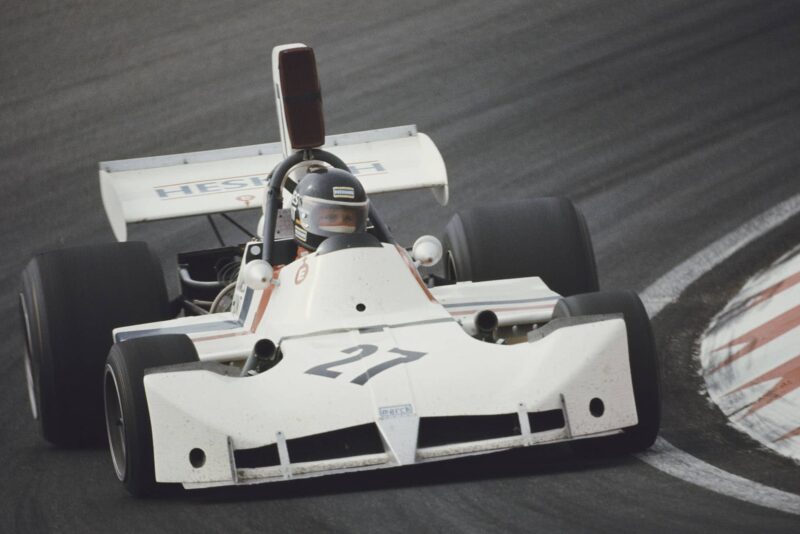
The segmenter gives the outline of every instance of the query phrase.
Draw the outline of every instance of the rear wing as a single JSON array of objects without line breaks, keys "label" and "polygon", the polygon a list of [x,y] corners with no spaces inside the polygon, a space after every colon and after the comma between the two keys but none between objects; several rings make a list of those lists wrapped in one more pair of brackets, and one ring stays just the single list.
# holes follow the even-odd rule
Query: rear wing
[{"label": "rear wing", "polygon": [[[284,157],[284,148],[281,142],[165,156],[102,162],[98,165],[102,200],[114,234],[120,242],[127,239],[127,224],[256,208],[261,207],[269,173]],[[353,174],[358,177],[369,194],[425,188],[430,188],[439,204],[446,205],[448,198],[448,183],[446,169],[440,153],[432,140],[412,125],[329,136],[322,148],[336,155],[346,162]]]}]

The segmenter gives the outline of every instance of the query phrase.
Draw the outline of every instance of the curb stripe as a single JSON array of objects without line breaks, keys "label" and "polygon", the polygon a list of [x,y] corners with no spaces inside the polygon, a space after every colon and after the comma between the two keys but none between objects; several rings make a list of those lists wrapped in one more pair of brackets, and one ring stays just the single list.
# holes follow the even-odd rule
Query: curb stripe
[{"label": "curb stripe", "polygon": [[754,218],[692,256],[668,272],[644,290],[641,295],[649,315],[654,318],[666,305],[676,301],[682,291],[701,276],[762,235],[779,226],[800,211],[800,194],[797,194]]},{"label": "curb stripe", "polygon": [[712,374],[756,350],[800,325],[800,305],[789,310],[727,343],[714,349],[713,352],[732,347],[736,345],[745,344],[743,348],[729,356],[721,362],[708,370],[708,374]]},{"label": "curb stripe", "polygon": [[[754,218],[692,256],[658,279],[640,294],[650,317],[655,317],[669,304],[675,301],[690,284],[757,238],[779,226],[800,211],[800,194],[797,194]],[[708,490],[764,507],[800,516],[800,496],[764,485],[722,470],[684,452],[659,437],[651,449],[636,455],[640,460],[665,473]]]},{"label": "curb stripe", "polygon": [[[780,379],[770,390],[765,393],[755,402],[754,401],[740,417],[745,417],[800,387],[800,353],[786,362],[780,365],[756,378],[740,386],[725,395],[729,395],[758,384],[771,380]],[[784,439],[783,437],[777,440]]]}]

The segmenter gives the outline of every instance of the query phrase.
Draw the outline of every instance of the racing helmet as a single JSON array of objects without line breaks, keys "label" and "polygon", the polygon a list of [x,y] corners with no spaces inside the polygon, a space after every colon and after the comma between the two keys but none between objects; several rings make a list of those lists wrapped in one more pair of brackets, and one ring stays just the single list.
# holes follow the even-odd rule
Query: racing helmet
[{"label": "racing helmet", "polygon": [[311,168],[296,187],[292,197],[292,214],[295,240],[303,247],[313,251],[328,237],[338,235],[365,232],[369,208],[369,201],[365,191],[359,180],[348,172],[338,169],[319,166]]}]

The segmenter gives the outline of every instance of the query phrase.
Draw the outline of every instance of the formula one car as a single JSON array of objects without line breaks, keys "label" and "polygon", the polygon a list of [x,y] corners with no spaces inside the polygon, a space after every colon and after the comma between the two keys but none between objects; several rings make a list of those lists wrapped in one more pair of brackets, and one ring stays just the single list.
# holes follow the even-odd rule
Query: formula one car
[{"label": "formula one car", "polygon": [[[32,411],[48,441],[61,446],[76,446],[107,437],[116,474],[134,496],[151,494],[163,483],[180,483],[187,489],[277,481],[435,461],[553,442],[612,443],[622,451],[642,450],[655,442],[660,416],[657,360],[649,319],[635,293],[599,291],[594,255],[584,216],[565,198],[539,198],[476,206],[453,216],[442,239],[424,235],[408,250],[397,243],[366,195],[429,187],[442,205],[448,201],[448,181],[441,155],[430,138],[410,126],[325,137],[314,52],[303,44],[275,47],[273,65],[281,143],[99,164],[104,205],[119,243],[54,251],[35,256],[24,270],[20,306],[26,336],[25,361]],[[170,302],[160,264],[144,243],[126,243],[128,223],[194,215],[210,215],[257,207],[263,214],[255,234],[244,244],[178,255],[182,295]],[[362,217],[358,223],[335,221],[324,234],[324,210]],[[444,268],[437,275],[427,268],[440,261]]]}]

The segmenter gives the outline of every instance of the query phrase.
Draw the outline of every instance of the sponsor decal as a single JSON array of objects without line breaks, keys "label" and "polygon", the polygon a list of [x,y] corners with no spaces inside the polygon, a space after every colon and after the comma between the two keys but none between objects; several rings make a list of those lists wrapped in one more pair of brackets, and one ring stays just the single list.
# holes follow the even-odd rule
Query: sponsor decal
[{"label": "sponsor decal", "polygon": [[[223,193],[256,189],[265,187],[268,183],[268,175],[261,175],[245,176],[177,183],[152,188],[156,196],[161,200],[168,200]],[[380,174],[386,174],[388,171],[380,161],[374,160],[348,164],[349,171],[356,176],[364,176]],[[248,206],[256,198],[251,195],[242,195],[235,199],[244,203]],[[334,191],[334,198],[353,198],[353,196],[338,196]],[[352,188],[334,188],[338,189],[350,189],[349,195],[353,195]],[[348,195],[347,191],[342,191],[341,195]]]},{"label": "sponsor decal", "polygon": [[181,183],[160,187],[155,187],[154,191],[157,197],[162,200],[166,200],[204,195],[221,193],[265,187],[268,183],[266,175],[263,176],[255,176],[232,178],[217,180],[208,180],[196,182]]},{"label": "sponsor decal", "polygon": [[409,404],[404,404],[402,405],[398,405],[382,407],[379,407],[379,415],[380,419],[386,419],[400,417],[404,417],[413,415],[414,411],[413,405]]},{"label": "sponsor decal", "polygon": [[245,203],[246,207],[250,207],[250,203],[256,198],[254,195],[241,195],[235,198],[239,201]]},{"label": "sponsor decal", "polygon": [[306,258],[303,258],[303,262],[296,272],[294,280],[295,284],[298,285],[302,283],[307,277],[309,268],[306,262]]},{"label": "sponsor decal", "polygon": [[347,187],[342,186],[338,187],[333,187],[333,197],[336,199],[340,198],[349,199],[354,199],[355,194],[354,193],[354,189],[351,187]]},{"label": "sponsor decal", "polygon": [[348,167],[351,173],[357,176],[361,175],[362,176],[387,173],[387,170],[381,162],[376,160],[368,161],[349,163]]}]

